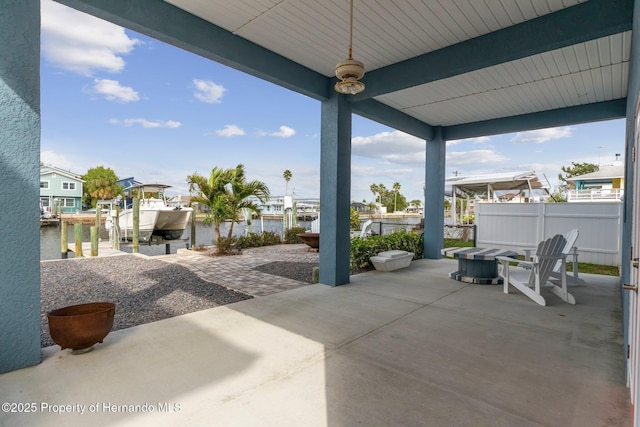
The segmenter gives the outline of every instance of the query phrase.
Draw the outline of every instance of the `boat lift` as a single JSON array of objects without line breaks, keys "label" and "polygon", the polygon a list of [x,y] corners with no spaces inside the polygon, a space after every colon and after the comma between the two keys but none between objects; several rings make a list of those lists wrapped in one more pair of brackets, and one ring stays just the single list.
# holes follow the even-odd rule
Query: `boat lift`
[{"label": "boat lift", "polygon": [[[187,248],[195,245],[195,215],[192,215],[191,222],[190,237],[182,239],[176,239],[166,240],[159,236],[151,235],[148,241],[142,242],[128,239],[122,236],[119,224],[120,203],[123,197],[119,196],[111,200],[98,200],[96,206],[96,223],[100,225],[100,218],[103,205],[108,207],[108,215],[105,221],[105,227],[109,233],[109,240],[113,249],[120,250],[121,246],[133,248],[133,253],[138,253],[138,248],[140,244],[151,246],[165,244],[165,254],[171,254],[170,245],[177,243],[184,243]],[[134,221],[134,227],[137,225]],[[134,235],[138,235],[137,231]],[[134,203],[134,210],[136,205]]]}]

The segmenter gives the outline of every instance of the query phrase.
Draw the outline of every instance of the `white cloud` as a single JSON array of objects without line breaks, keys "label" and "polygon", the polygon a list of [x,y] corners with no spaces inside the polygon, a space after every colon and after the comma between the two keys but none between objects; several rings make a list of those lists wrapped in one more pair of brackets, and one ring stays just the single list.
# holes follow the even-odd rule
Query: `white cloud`
[{"label": "white cloud", "polygon": [[421,139],[399,131],[393,131],[391,132],[384,132],[370,136],[364,137],[354,137],[352,140],[352,154],[363,157],[384,159],[390,162],[400,164],[408,164],[423,165],[425,161],[425,141]]},{"label": "white cloud", "polygon": [[482,164],[502,162],[509,160],[509,158],[492,149],[486,149],[482,150],[478,150],[454,152],[447,152],[446,157],[446,166],[452,166]]},{"label": "white cloud", "polygon": [[95,78],[93,88],[88,92],[104,96],[105,99],[123,103],[138,101],[140,99],[138,93],[130,87],[120,85],[118,81],[107,79],[96,79]]},{"label": "white cloud", "polygon": [[122,71],[125,65],[122,55],[129,54],[140,41],[129,37],[123,28],[48,0],[42,0],[41,8],[42,53],[46,60],[59,67],[86,76],[91,76],[96,71],[101,71],[115,73]]},{"label": "white cloud", "polygon": [[491,138],[487,136],[483,136],[481,137],[470,138],[455,140],[451,140],[447,141],[447,146],[457,145],[458,144],[468,142],[472,144],[483,144],[488,142],[491,141]]},{"label": "white cloud", "polygon": [[236,125],[225,125],[224,129],[216,130],[215,133],[220,136],[227,137],[231,137],[244,135],[245,131]]},{"label": "white cloud", "polygon": [[550,140],[571,137],[574,130],[574,128],[566,126],[568,127],[561,127],[542,129],[517,133],[511,140],[512,143],[525,143],[532,142],[540,144]]},{"label": "white cloud", "polygon": [[214,104],[222,102],[222,98],[227,90],[222,86],[217,84],[211,81],[207,81],[198,79],[193,79],[193,84],[195,85],[196,91],[194,95],[197,99],[203,102],[208,103]]},{"label": "white cloud", "polygon": [[42,164],[53,166],[62,169],[69,170],[76,166],[74,162],[70,160],[66,157],[51,150],[45,150],[40,152],[40,160]]},{"label": "white cloud", "polygon": [[269,132],[260,130],[256,132],[256,136],[262,137],[269,136],[279,137],[286,138],[290,137],[296,134],[296,131],[292,128],[282,125],[284,126],[280,126],[278,131],[273,132]]},{"label": "white cloud", "polygon": [[134,125],[140,125],[144,128],[177,128],[182,125],[180,122],[171,120],[167,121],[162,121],[158,120],[152,121],[146,119],[138,118],[133,119],[123,119],[125,120],[111,119],[109,122],[112,124],[118,124],[122,125],[126,127],[130,127]]},{"label": "white cloud", "polygon": [[271,133],[270,135],[273,136],[285,138],[291,137],[291,136],[295,135],[296,131],[293,129],[284,125],[279,127],[279,131]]}]

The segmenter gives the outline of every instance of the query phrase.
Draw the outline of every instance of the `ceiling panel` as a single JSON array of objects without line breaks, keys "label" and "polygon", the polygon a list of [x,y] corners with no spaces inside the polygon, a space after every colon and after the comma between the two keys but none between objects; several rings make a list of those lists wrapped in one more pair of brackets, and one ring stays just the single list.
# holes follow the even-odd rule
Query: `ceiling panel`
[{"label": "ceiling panel", "polygon": [[[580,3],[580,0],[553,1],[549,0],[482,0],[460,0],[368,1],[361,0],[354,3],[354,30],[353,39],[354,57],[364,62],[367,70],[372,70],[463,41]],[[254,0],[230,2],[226,0],[165,0],[168,2],[229,31],[327,76],[333,76],[335,64],[346,57],[349,33],[349,0]]]},{"label": "ceiling panel", "polygon": [[[512,116],[621,98],[626,96],[631,37],[629,32],[618,34],[500,64],[418,86],[378,96],[374,99],[431,125],[445,126]],[[584,0],[410,0],[390,1],[356,0],[354,6],[353,57],[364,63],[368,72],[409,59],[582,3]],[[226,0],[166,0],[168,2],[269,50],[275,52],[327,77],[332,77],[337,63],[347,57],[349,30],[349,0],[248,0],[230,2]],[[362,80],[367,84],[367,74]]]},{"label": "ceiling panel", "polygon": [[626,97],[630,49],[622,53],[618,47],[614,51],[610,46],[631,45],[620,41],[630,38],[630,31],[622,35],[611,36],[502,64],[389,94],[377,97],[377,100],[430,124],[445,126],[464,123],[469,120],[478,121],[584,104],[618,99]]}]

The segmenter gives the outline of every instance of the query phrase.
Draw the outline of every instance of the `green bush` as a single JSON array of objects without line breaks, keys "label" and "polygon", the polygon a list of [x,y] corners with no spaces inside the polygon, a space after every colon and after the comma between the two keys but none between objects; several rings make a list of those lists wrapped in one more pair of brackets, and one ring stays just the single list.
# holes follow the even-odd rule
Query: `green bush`
[{"label": "green bush", "polygon": [[247,235],[238,237],[236,247],[243,248],[258,247],[278,244],[282,243],[280,237],[274,232],[267,231],[262,233],[250,233]]},{"label": "green bush", "polygon": [[350,209],[350,228],[353,230],[359,230],[361,227],[361,223],[358,211],[352,207]]},{"label": "green bush", "polygon": [[303,243],[301,239],[296,235],[298,234],[305,233],[306,229],[303,227],[293,227],[293,228],[286,230],[285,233],[284,243],[291,244]]},{"label": "green bush", "polygon": [[232,252],[236,248],[239,240],[235,237],[228,238],[226,237],[220,237],[216,242],[216,249],[218,254],[228,254]]},{"label": "green bush", "polygon": [[351,249],[350,253],[351,267],[365,269],[373,267],[368,258],[376,255],[380,252],[392,250],[401,250],[414,253],[414,259],[418,259],[423,257],[423,247],[422,234],[410,232],[400,232],[382,236],[378,235],[371,236],[366,239],[358,238],[351,239]]},{"label": "green bush", "polygon": [[282,241],[279,235],[274,232],[267,231],[262,234],[263,238],[263,244],[262,246],[274,245],[282,243]]},{"label": "green bush", "polygon": [[255,247],[262,246],[262,235],[259,233],[249,233],[246,235],[238,237],[238,247],[242,248]]}]

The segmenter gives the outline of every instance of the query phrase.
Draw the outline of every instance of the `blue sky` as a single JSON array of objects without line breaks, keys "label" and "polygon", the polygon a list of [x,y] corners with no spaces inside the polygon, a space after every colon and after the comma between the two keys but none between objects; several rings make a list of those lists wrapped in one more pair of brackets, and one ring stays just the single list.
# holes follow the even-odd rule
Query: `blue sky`
[{"label": "blue sky", "polygon": [[[98,165],[112,168],[121,179],[132,176],[144,183],[165,183],[173,186],[171,194],[188,194],[187,176],[195,172],[206,176],[214,166],[229,168],[243,162],[249,178],[265,181],[274,196],[285,193],[284,169],[290,169],[293,175],[288,187],[299,198],[319,198],[320,142],[320,106],[319,102],[205,59],[50,1],[42,0],[42,41],[41,84],[42,129],[41,162],[80,174]],[[597,123],[447,142],[446,176],[500,172],[535,171],[555,185],[562,166],[585,162],[607,165],[613,163],[616,153],[624,154],[624,120]],[[408,200],[423,198],[425,142],[355,115],[353,121],[351,196],[353,200],[373,200],[370,184],[381,183],[390,188],[397,181]]]}]

